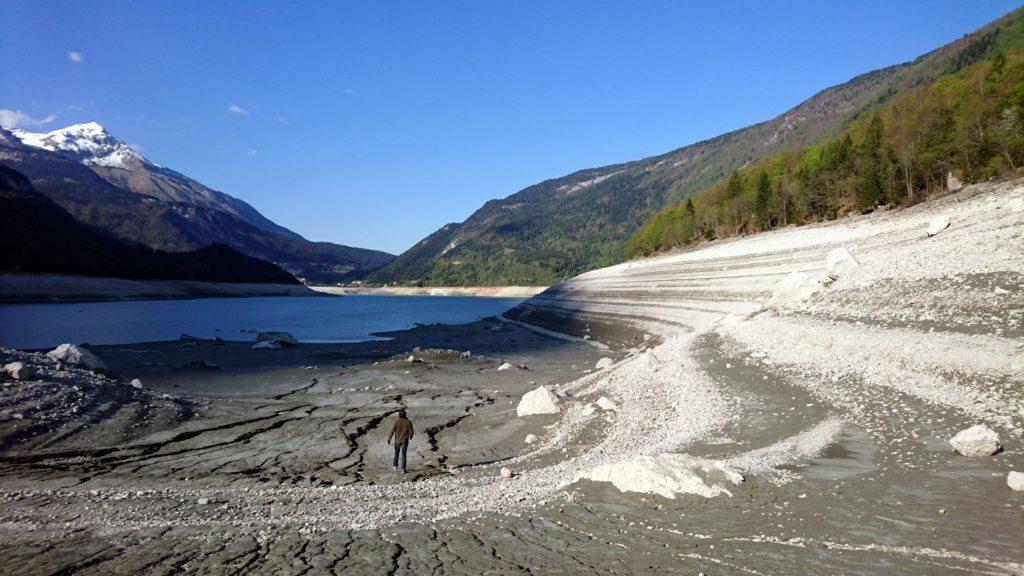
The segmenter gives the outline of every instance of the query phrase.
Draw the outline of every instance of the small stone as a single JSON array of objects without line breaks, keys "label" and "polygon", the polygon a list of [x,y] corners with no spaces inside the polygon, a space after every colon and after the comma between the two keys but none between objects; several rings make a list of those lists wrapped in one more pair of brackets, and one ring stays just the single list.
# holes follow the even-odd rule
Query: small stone
[{"label": "small stone", "polygon": [[538,441],[538,437],[536,435],[532,434],[528,434],[524,439],[525,443],[530,444],[534,443]]},{"label": "small stone", "polygon": [[510,468],[506,467],[502,467],[500,471],[500,475],[504,478],[511,478],[514,474],[512,470]]}]

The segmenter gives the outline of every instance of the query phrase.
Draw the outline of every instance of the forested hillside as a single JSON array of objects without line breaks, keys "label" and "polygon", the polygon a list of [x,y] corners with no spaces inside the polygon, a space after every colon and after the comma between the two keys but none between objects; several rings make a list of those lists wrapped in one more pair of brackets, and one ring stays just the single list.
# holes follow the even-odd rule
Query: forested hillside
[{"label": "forested hillside", "polygon": [[911,205],[961,182],[976,182],[1017,170],[1024,162],[1024,51],[1014,48],[942,77],[865,111],[837,136],[821,144],[779,152],[732,173],[730,177],[708,189],[653,216],[628,244],[629,256],[646,254],[704,239],[761,231],[777,227],[836,218],[853,211],[870,211],[880,206]]}]

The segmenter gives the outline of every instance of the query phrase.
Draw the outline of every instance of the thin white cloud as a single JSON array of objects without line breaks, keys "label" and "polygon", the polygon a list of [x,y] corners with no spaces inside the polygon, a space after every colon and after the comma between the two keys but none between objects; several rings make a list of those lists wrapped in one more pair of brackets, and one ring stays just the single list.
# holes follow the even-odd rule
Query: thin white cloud
[{"label": "thin white cloud", "polygon": [[237,115],[244,116],[249,114],[248,110],[242,107],[235,104],[230,104],[227,108],[227,112]]},{"label": "thin white cloud", "polygon": [[255,149],[250,149],[249,148],[248,153],[250,156],[256,156],[258,153],[259,152]]},{"label": "thin white cloud", "polygon": [[11,130],[9,129],[32,127],[38,127],[51,122],[57,118],[56,114],[51,114],[41,119],[37,119],[19,110],[15,111],[4,109],[0,109],[0,127]]},{"label": "thin white cloud", "polygon": [[354,95],[355,94],[355,90],[351,88],[345,88],[344,90],[344,94],[350,96]]},{"label": "thin white cloud", "polygon": [[143,148],[139,145],[135,143],[127,143],[128,147],[133,151],[137,153],[141,153],[142,149]]},{"label": "thin white cloud", "polygon": [[76,51],[67,52],[67,56],[70,61],[76,63],[80,63],[83,61],[83,57],[81,53]]},{"label": "thin white cloud", "polygon": [[286,117],[281,116],[276,119],[276,122],[280,124],[284,124],[288,123],[288,118]]}]

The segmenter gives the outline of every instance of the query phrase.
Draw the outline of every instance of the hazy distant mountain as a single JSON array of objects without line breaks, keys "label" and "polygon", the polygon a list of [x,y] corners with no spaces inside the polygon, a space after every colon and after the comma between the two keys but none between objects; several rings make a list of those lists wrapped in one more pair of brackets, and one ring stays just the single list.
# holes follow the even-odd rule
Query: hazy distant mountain
[{"label": "hazy distant mountain", "polygon": [[84,224],[121,240],[165,251],[188,251],[220,242],[246,254],[276,263],[290,272],[311,282],[332,283],[357,279],[393,260],[394,256],[383,252],[308,240],[268,220],[246,203],[221,192],[214,191],[183,175],[152,163],[94,123],[73,126],[43,134],[0,130],[0,162],[28,176],[35,189],[47,196]]},{"label": "hazy distant mountain", "polygon": [[34,190],[27,177],[5,166],[0,166],[0,270],[33,273],[54,273],[139,279],[192,280],[227,282],[294,284],[298,281],[290,274],[273,264],[242,254],[223,244],[214,244],[194,251],[169,253],[138,246],[127,246],[86,227],[50,199]]},{"label": "hazy distant mountain", "polygon": [[394,262],[369,276],[369,280],[380,282],[417,282],[436,285],[547,284],[624,260],[626,240],[657,210],[703,190],[736,170],[773,152],[820,142],[836,134],[863,110],[947,73],[959,70],[996,50],[1002,50],[1014,35],[1003,33],[1022,18],[1019,10],[977,31],[910,62],[863,74],[846,83],[824,90],[774,119],[647,159],[585,170],[536,184],[500,200],[490,200],[461,224],[448,224],[398,257]]}]

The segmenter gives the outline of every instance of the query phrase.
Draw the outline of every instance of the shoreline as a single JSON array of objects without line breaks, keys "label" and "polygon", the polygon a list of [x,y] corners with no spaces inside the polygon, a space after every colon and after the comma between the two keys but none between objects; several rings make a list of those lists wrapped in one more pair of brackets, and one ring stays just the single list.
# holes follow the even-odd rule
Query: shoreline
[{"label": "shoreline", "polygon": [[384,287],[308,286],[311,290],[325,294],[338,295],[379,295],[402,296],[463,296],[476,297],[529,298],[541,293],[550,287],[544,286],[487,286],[465,287]]},{"label": "shoreline", "polygon": [[53,274],[33,274],[1,273],[0,278],[0,303],[46,303],[157,300],[177,300],[224,297],[279,296],[297,296],[308,297],[325,295],[300,284],[269,284],[212,282],[181,280],[140,280],[106,277],[95,277]]}]

